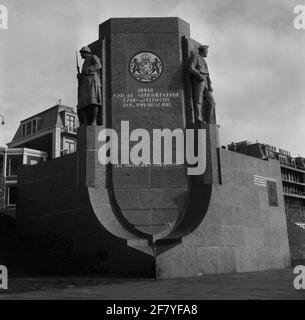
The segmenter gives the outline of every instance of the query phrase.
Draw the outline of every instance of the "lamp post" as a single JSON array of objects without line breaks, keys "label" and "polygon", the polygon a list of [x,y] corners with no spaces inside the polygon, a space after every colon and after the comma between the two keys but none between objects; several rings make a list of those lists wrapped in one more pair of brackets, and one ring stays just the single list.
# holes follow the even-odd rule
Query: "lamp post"
[{"label": "lamp post", "polygon": [[1,125],[5,125],[5,123],[3,115],[0,114],[0,118],[2,119]]}]

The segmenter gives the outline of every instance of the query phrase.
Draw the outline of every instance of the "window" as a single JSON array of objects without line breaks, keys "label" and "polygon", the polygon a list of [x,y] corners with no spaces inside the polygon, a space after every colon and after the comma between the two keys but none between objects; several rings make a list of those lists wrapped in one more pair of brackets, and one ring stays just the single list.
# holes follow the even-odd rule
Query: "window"
[{"label": "window", "polygon": [[6,206],[14,206],[16,205],[17,195],[17,188],[14,184],[14,186],[7,186],[6,190],[6,194],[5,201]]},{"label": "window", "polygon": [[64,139],[63,148],[63,154],[67,154],[74,153],[76,150],[76,141],[75,141],[71,139]]},{"label": "window", "polygon": [[33,121],[32,132],[35,133],[36,133],[37,129],[37,121],[35,118]]},{"label": "window", "polygon": [[68,132],[75,132],[76,126],[76,119],[74,115],[67,114],[66,117],[66,127],[68,128]]},{"label": "window", "polygon": [[284,157],[280,155],[279,157],[280,161],[280,164],[285,165],[287,165],[287,161],[286,157]]},{"label": "window", "polygon": [[3,176],[0,176],[0,212],[3,208],[4,210],[5,202],[5,180]]},{"label": "window", "polygon": [[7,164],[8,164],[6,169],[8,178],[9,177],[12,176],[17,176],[17,173],[19,168],[23,163],[23,157],[21,156],[9,156],[8,159]]},{"label": "window", "polygon": [[41,157],[33,156],[27,156],[26,163],[29,165],[35,165],[41,163],[43,159]]},{"label": "window", "polygon": [[33,120],[32,120],[26,123],[22,124],[22,137],[25,137],[37,132],[38,130],[38,118]]},{"label": "window", "polygon": [[0,176],[4,175],[4,171],[3,173],[4,167],[4,156],[2,155],[0,155]]},{"label": "window", "polygon": [[26,128],[26,135],[30,135],[32,132],[32,122],[28,122],[30,123],[27,123]]},{"label": "window", "polygon": [[25,137],[26,135],[26,124],[23,124],[22,127],[22,137]]}]

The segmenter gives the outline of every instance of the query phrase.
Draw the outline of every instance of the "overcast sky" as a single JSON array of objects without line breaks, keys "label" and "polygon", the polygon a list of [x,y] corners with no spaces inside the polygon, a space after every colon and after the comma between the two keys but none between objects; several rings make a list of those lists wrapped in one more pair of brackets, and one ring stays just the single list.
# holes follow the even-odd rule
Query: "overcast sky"
[{"label": "overcast sky", "polygon": [[294,15],[293,10],[295,5],[302,4],[302,0],[128,0],[0,0],[0,4],[6,5],[9,11],[9,30],[0,30],[0,114],[4,115],[8,125],[0,126],[0,147],[11,140],[21,120],[56,104],[59,98],[65,105],[76,106],[75,50],[86,44],[95,41],[98,37],[98,25],[110,17],[167,17],[178,16],[191,24],[191,32],[192,38],[211,45],[208,61],[215,92],[218,122],[221,126],[221,144],[225,145],[233,141],[247,140],[264,142],[291,151],[292,155],[305,154],[305,30],[295,30],[293,26]]}]

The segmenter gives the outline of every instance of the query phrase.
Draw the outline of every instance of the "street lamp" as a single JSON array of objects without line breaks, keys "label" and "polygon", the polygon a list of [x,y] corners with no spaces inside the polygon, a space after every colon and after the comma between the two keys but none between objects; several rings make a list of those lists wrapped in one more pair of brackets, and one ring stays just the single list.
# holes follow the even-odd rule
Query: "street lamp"
[{"label": "street lamp", "polygon": [[1,125],[5,125],[5,123],[3,115],[0,114],[0,116],[2,119]]}]

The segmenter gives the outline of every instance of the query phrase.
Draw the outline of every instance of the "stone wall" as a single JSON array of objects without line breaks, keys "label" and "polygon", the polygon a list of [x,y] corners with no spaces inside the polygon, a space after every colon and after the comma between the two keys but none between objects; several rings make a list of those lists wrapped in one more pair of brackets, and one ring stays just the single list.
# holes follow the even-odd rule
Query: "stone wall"
[{"label": "stone wall", "polygon": [[[182,244],[160,255],[157,259],[157,275],[161,278],[181,277],[220,273],[257,271],[288,267],[290,262],[287,230],[279,164],[273,160],[265,161],[225,150],[221,150],[222,176],[222,185],[214,184],[209,209],[201,225],[192,234],[182,239]],[[267,187],[254,184],[254,174],[276,181],[278,201],[278,207],[269,206]]]},{"label": "stone wall", "polygon": [[118,223],[111,206],[106,188],[105,167],[99,164],[97,158],[97,141],[96,136],[100,128],[90,127],[86,128],[82,127],[79,131],[78,138],[78,152],[64,157],[53,159],[35,166],[23,166],[18,177],[18,193],[16,218],[18,233],[27,249],[32,255],[38,268],[48,272],[90,270],[112,274],[119,274],[125,276],[140,276],[153,277],[155,264],[152,256],[127,246],[127,241],[122,238],[137,239]]}]

